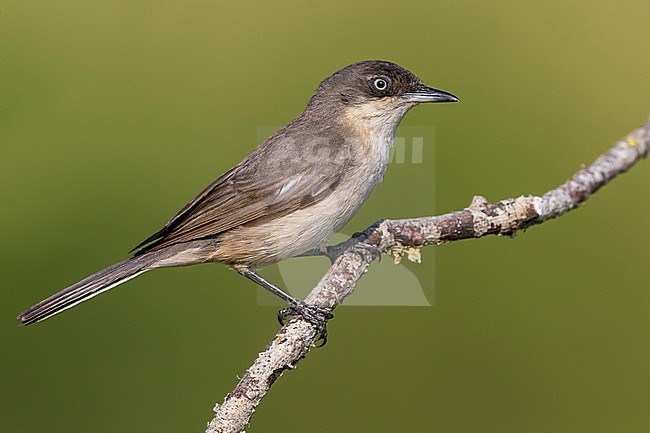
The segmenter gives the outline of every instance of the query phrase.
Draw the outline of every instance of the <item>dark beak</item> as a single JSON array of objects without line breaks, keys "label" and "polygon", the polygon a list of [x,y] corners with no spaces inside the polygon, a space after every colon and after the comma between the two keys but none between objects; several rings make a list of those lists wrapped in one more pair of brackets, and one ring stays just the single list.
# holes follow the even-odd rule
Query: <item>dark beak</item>
[{"label": "dark beak", "polygon": [[452,94],[441,90],[439,90],[422,85],[421,87],[414,92],[406,93],[403,95],[411,102],[417,103],[450,102],[459,102],[458,98]]}]

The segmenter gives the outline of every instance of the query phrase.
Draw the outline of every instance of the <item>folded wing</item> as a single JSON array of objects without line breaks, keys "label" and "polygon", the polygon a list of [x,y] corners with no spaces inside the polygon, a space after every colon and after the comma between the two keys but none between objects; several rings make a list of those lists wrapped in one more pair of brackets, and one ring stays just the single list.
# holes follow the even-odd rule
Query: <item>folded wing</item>
[{"label": "folded wing", "polygon": [[[133,249],[139,249],[136,255],[178,243],[214,237],[234,227],[256,223],[281,216],[312,205],[328,196],[340,181],[349,163],[349,150],[343,142],[330,138],[326,140],[311,139],[297,147],[295,143],[283,141],[281,136],[274,136],[259,147],[243,161],[217,179],[182,209],[159,231]],[[311,162],[306,158],[314,158]]]}]

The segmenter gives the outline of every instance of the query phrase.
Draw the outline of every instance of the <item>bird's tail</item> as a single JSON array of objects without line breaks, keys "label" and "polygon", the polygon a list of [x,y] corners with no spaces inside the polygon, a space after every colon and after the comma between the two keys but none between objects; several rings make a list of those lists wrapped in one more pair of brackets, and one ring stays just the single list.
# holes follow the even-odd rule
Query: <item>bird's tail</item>
[{"label": "bird's tail", "polygon": [[155,259],[155,254],[144,254],[118,263],[100,271],[71,286],[64,289],[24,311],[16,318],[24,325],[28,325],[48,318],[129,280],[150,269]]}]

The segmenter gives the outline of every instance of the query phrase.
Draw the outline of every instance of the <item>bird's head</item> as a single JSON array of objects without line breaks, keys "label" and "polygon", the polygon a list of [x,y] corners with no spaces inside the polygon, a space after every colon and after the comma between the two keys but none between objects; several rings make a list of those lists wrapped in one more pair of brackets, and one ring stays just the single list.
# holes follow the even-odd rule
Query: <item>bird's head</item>
[{"label": "bird's head", "polygon": [[316,108],[323,112],[344,112],[346,116],[356,118],[360,121],[364,119],[379,119],[397,124],[408,110],[417,104],[439,102],[459,102],[458,98],[452,94],[426,86],[416,75],[404,68],[394,63],[377,60],[367,60],[352,64],[338,71],[321,82],[315,94],[310,101],[310,106]]}]

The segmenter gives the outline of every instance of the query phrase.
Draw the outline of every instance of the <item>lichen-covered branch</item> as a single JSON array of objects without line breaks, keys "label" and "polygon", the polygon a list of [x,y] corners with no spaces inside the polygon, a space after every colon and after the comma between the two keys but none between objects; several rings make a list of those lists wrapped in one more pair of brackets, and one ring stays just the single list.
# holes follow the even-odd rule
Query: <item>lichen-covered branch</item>
[{"label": "lichen-covered branch", "polygon": [[[326,274],[306,298],[305,302],[324,308],[334,309],[354,290],[357,282],[372,261],[378,258],[380,253],[390,253],[399,258],[404,253],[417,257],[419,247],[494,234],[508,234],[559,216],[578,206],[592,194],[616,176],[632,167],[640,158],[647,156],[650,150],[650,119],[642,127],[631,133],[588,167],[579,171],[567,182],[541,196],[523,196],[490,204],[483,197],[475,196],[468,208],[444,215],[412,219],[379,221],[359,235],[330,249],[338,256]],[[314,344],[317,334],[313,325],[300,317],[295,317],[284,325],[267,347],[257,358],[233,391],[227,395],[223,404],[214,406],[215,415],[208,425],[207,433],[234,433],[243,431],[250,420],[256,407],[275,381],[285,370],[290,369],[305,356]]]}]

